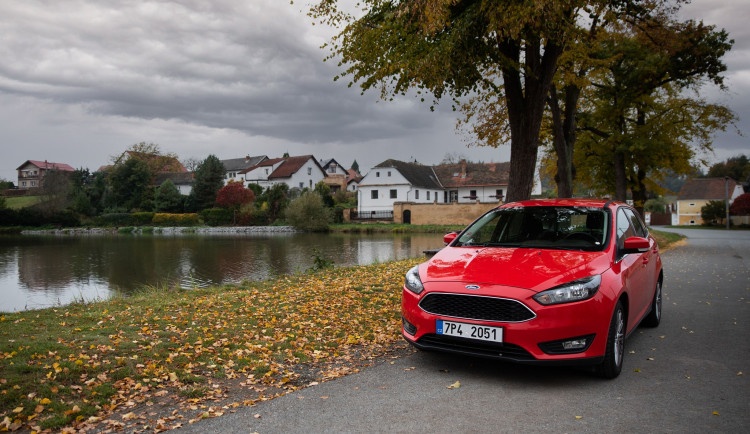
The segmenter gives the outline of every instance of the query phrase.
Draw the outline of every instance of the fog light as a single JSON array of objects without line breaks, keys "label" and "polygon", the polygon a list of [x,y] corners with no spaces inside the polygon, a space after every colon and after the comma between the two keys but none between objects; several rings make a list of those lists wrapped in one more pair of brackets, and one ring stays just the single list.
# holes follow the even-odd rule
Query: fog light
[{"label": "fog light", "polygon": [[417,327],[409,322],[403,317],[402,318],[402,322],[404,331],[409,334],[413,336],[415,335],[417,331]]},{"label": "fog light", "polygon": [[562,345],[563,349],[566,351],[576,350],[585,348],[587,345],[587,339],[583,338],[581,339],[577,339],[563,342]]},{"label": "fog light", "polygon": [[589,335],[572,337],[555,341],[551,341],[538,344],[540,349],[547,354],[555,355],[560,354],[572,354],[581,353],[587,351],[595,339],[595,334],[591,334]]}]

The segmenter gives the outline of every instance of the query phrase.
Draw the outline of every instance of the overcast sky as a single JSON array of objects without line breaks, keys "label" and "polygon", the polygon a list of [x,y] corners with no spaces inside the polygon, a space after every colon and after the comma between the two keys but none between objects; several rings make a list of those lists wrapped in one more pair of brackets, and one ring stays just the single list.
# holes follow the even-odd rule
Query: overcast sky
[{"label": "overcast sky", "polygon": [[[181,159],[202,159],[212,153],[223,159],[255,155],[278,157],[287,152],[293,155],[313,154],[317,159],[334,158],[348,168],[356,158],[363,172],[385,159],[417,160],[426,164],[438,163],[448,153],[461,154],[475,161],[509,161],[509,145],[496,149],[465,146],[470,139],[455,132],[456,115],[447,103],[430,112],[429,104],[407,97],[390,102],[379,101],[377,91],[361,95],[358,87],[347,88],[347,80],[333,82],[337,65],[322,62],[327,53],[319,48],[331,31],[312,24],[302,10],[309,1],[265,0],[96,1],[92,0],[22,1],[0,0],[0,131],[2,150],[0,177],[17,182],[16,168],[26,160],[49,160],[94,170],[137,142],[158,143],[163,151],[176,153]],[[745,138],[733,133],[717,137],[713,162],[750,151],[750,4],[744,0],[695,0],[682,14],[727,29],[736,43],[726,59],[728,93],[706,88],[706,95],[731,107],[740,117]]]}]

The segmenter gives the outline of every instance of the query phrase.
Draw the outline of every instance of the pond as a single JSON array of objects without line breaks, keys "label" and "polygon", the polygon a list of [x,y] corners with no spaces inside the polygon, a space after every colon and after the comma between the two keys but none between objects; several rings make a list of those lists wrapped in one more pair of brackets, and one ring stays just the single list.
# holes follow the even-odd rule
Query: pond
[{"label": "pond", "polygon": [[271,234],[238,234],[130,235],[120,234],[77,236],[36,235],[0,236],[0,313],[62,305],[75,301],[89,301],[107,298],[114,294],[127,294],[145,285],[178,285],[189,288],[264,279],[277,275],[304,272],[313,266],[316,255],[338,266],[362,265],[412,257],[423,256],[423,251],[442,247],[442,234],[318,234],[275,233]]}]

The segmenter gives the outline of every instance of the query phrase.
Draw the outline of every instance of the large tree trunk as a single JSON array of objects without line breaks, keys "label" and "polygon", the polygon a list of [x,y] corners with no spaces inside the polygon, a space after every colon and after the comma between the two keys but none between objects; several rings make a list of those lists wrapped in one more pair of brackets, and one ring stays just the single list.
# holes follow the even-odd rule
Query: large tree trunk
[{"label": "large tree trunk", "polygon": [[627,175],[625,165],[625,156],[623,152],[615,149],[614,154],[614,158],[613,165],[614,163],[615,186],[615,195],[614,199],[622,202],[626,201],[627,195]]},{"label": "large tree trunk", "polygon": [[[508,202],[530,199],[533,186],[542,119],[557,61],[562,51],[561,47],[549,42],[543,48],[540,40],[525,40],[524,55],[527,68],[522,77],[519,70],[510,65],[502,68],[503,82],[511,134],[511,162],[508,191],[506,198]],[[498,48],[507,58],[519,63],[522,49],[520,40],[498,40]]]},{"label": "large tree trunk", "polygon": [[577,104],[580,94],[580,88],[572,85],[565,86],[564,91],[565,106],[564,113],[560,106],[556,88],[552,85],[550,91],[549,105],[553,121],[553,144],[557,158],[557,172],[555,177],[558,198],[569,198],[573,196],[573,181],[575,177],[575,170],[573,162],[573,153],[576,136],[576,118]]}]

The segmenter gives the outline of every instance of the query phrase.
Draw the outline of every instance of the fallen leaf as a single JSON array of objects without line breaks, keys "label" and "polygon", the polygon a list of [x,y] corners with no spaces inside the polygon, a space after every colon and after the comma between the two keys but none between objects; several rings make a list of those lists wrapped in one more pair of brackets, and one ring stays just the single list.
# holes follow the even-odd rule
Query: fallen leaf
[{"label": "fallen leaf", "polygon": [[445,387],[448,389],[455,389],[460,387],[461,386],[460,381],[456,381],[456,382],[448,386]]},{"label": "fallen leaf", "polygon": [[575,419],[579,420],[582,419],[582,416],[575,416]]}]

